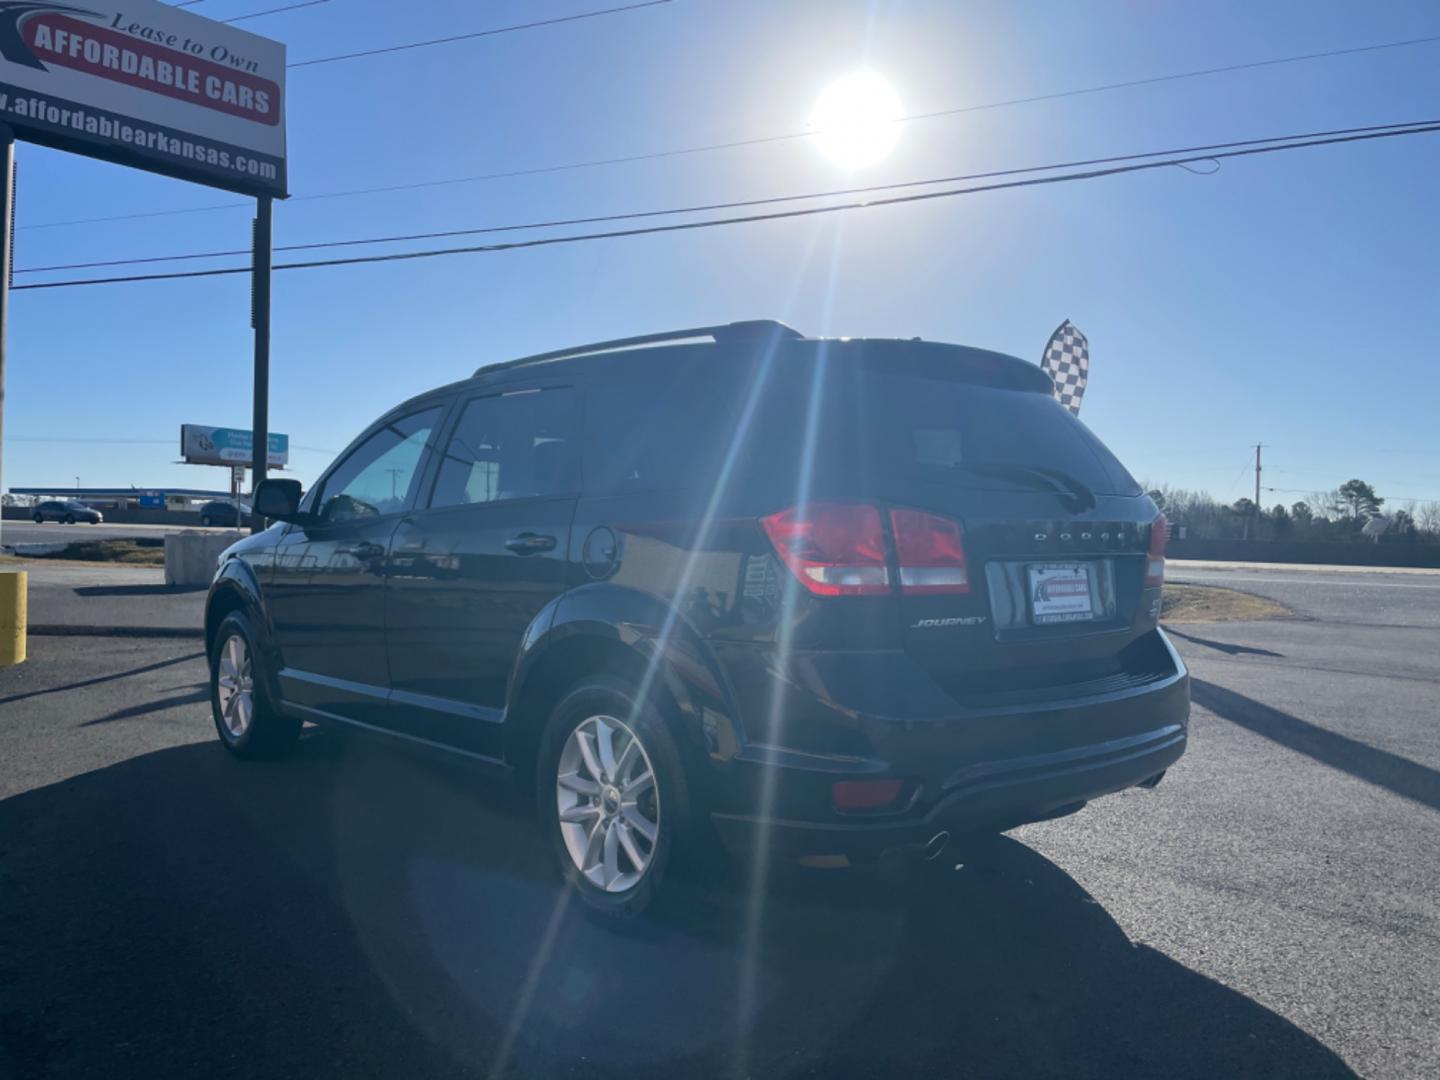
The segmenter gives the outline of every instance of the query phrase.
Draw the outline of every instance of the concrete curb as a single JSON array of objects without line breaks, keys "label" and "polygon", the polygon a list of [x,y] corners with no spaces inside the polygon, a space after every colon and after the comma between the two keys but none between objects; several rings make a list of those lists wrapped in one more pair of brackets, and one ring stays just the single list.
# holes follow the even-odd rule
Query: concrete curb
[{"label": "concrete curb", "polygon": [[203,627],[100,626],[77,624],[32,624],[27,628],[30,636],[67,636],[145,638],[203,638]]}]

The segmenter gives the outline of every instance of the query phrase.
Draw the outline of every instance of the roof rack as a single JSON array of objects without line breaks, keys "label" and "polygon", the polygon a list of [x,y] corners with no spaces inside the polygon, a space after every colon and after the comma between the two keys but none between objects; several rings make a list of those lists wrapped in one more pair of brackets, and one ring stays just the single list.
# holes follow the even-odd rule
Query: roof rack
[{"label": "roof rack", "polygon": [[785,340],[803,340],[803,335],[789,326],[774,320],[751,320],[720,325],[676,330],[611,340],[561,349],[485,366],[477,369],[474,375],[540,362],[618,351],[638,346],[698,339],[711,339],[719,345],[774,337]]}]

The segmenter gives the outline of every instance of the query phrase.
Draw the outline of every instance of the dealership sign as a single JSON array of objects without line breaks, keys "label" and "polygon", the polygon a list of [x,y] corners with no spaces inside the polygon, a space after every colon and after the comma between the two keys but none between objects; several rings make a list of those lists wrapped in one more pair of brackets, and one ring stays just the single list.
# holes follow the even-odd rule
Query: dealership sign
[{"label": "dealership sign", "polygon": [[[216,465],[247,465],[253,460],[253,433],[247,430],[184,424],[181,428],[181,455],[186,463]],[[267,461],[270,466],[283,468],[288,462],[288,435],[269,433],[267,448]]]},{"label": "dealership sign", "polygon": [[0,119],[25,140],[247,194],[282,197],[286,195],[284,100],[285,45],[153,0],[80,0],[76,3],[0,0]]}]

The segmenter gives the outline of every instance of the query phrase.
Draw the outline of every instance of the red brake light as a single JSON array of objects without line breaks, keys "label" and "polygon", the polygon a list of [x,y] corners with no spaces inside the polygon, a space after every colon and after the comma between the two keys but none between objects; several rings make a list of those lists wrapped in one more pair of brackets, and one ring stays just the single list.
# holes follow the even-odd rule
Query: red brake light
[{"label": "red brake light", "polygon": [[899,574],[902,591],[908,594],[963,594],[969,591],[968,574],[963,543],[963,533],[959,521],[911,509],[895,509],[890,512],[899,564]]},{"label": "red brake light", "polygon": [[824,596],[888,595],[891,587],[879,512],[875,507],[863,504],[833,503],[814,503],[801,507],[790,508],[762,518],[761,523],[780,558],[812,593]]},{"label": "red brake light", "polygon": [[1168,539],[1168,520],[1162,512],[1154,520],[1151,527],[1147,557],[1145,587],[1158,587],[1163,585],[1166,543]]}]

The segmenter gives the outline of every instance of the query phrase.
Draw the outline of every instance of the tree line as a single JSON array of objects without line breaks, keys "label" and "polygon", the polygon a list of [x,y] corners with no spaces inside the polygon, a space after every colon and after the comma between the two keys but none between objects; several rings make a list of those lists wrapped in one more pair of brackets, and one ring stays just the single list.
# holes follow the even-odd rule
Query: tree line
[{"label": "tree line", "polygon": [[[1313,493],[1304,500],[1258,507],[1251,498],[1243,497],[1230,504],[1221,503],[1207,493],[1162,485],[1152,487],[1148,493],[1172,523],[1185,526],[1189,539],[1256,539],[1278,541],[1340,541],[1394,543],[1440,543],[1440,502],[1411,503],[1387,507],[1372,485],[1360,479],[1350,479],[1335,489]],[[1368,536],[1364,527],[1374,520]]]}]

